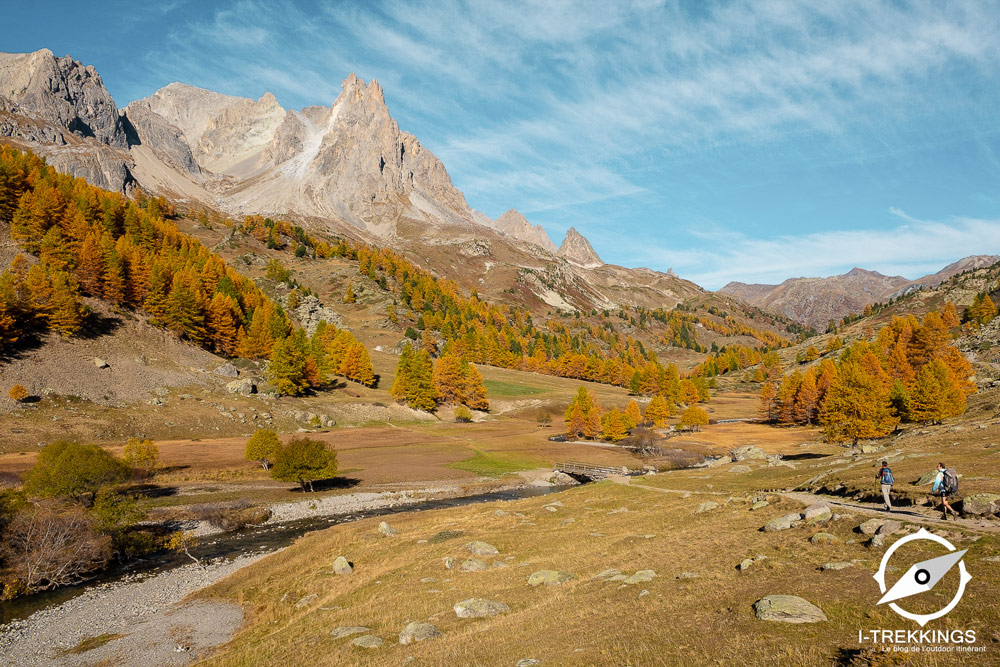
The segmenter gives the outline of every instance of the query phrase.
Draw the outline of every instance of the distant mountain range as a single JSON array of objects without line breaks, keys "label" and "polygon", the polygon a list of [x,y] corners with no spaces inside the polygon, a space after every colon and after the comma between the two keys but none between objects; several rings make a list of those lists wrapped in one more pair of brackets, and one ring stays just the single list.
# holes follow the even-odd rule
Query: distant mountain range
[{"label": "distant mountain range", "polygon": [[824,331],[830,320],[838,321],[846,315],[861,312],[870,304],[883,302],[919,287],[932,287],[957,274],[969,270],[989,266],[1000,261],[998,256],[974,255],[949,264],[938,272],[915,280],[909,280],[900,276],[886,276],[878,272],[855,268],[845,274],[822,278],[791,278],[778,285],[731,282],[722,288],[719,292]]}]

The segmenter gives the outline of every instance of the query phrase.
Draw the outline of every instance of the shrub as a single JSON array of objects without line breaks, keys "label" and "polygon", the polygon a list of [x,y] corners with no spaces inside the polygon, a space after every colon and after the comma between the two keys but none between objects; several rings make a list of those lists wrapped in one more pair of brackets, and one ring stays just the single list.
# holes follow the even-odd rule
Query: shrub
[{"label": "shrub", "polygon": [[314,480],[331,478],[337,474],[337,461],[336,452],[327,449],[324,443],[308,438],[298,438],[292,440],[279,450],[271,470],[271,476],[277,480],[298,482],[304,491],[313,491]]},{"label": "shrub", "polygon": [[105,566],[111,558],[111,537],[97,533],[94,518],[79,505],[64,505],[46,502],[17,513],[6,529],[0,548],[0,554],[14,581],[19,582],[27,592],[38,591],[81,582],[91,573]]},{"label": "shrub", "polygon": [[24,488],[30,495],[69,498],[80,501],[92,500],[101,487],[118,483],[127,479],[129,472],[125,464],[97,445],[60,441],[46,446],[40,451],[36,463],[25,479]]},{"label": "shrub", "polygon": [[245,459],[249,461],[256,461],[260,463],[265,470],[269,470],[281,449],[281,444],[275,431],[264,429],[258,429],[247,442],[245,452]]},{"label": "shrub", "polygon": [[472,421],[472,414],[468,407],[464,405],[458,405],[454,411],[454,418],[456,422],[463,423],[468,423]]},{"label": "shrub", "polygon": [[123,461],[143,478],[152,477],[155,473],[160,455],[157,447],[150,439],[140,440],[136,438],[130,438],[125,445],[123,453]]},{"label": "shrub", "polygon": [[28,393],[25,387],[21,384],[16,384],[11,387],[9,391],[9,395],[10,399],[19,402],[23,401],[24,399],[28,397]]}]

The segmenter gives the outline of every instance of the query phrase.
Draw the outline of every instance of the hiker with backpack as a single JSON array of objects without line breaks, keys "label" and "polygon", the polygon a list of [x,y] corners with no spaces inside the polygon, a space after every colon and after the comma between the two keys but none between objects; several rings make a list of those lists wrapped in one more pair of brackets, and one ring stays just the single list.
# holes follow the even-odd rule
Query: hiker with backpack
[{"label": "hiker with backpack", "polygon": [[891,512],[892,508],[890,494],[894,481],[893,474],[886,461],[883,460],[881,468],[877,474],[876,478],[881,487],[882,494],[885,505],[885,511]]},{"label": "hiker with backpack", "polygon": [[944,462],[940,462],[937,469],[937,473],[931,492],[940,494],[942,501],[942,508],[944,516],[944,521],[948,519],[950,513],[957,518],[958,514],[949,503],[949,498],[954,498],[958,491],[958,479],[957,474],[954,468],[946,468]]}]

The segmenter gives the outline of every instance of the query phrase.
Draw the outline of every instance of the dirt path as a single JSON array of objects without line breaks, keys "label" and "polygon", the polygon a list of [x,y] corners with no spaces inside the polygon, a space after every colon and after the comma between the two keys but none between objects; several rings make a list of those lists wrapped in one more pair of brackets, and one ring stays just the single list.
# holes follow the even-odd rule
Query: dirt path
[{"label": "dirt path", "polygon": [[834,496],[801,492],[783,492],[781,496],[801,502],[807,505],[820,501],[824,502],[832,508],[837,508],[881,518],[892,519],[933,526],[939,528],[961,528],[978,532],[996,533],[1000,532],[1000,525],[981,519],[975,520],[971,519],[943,520],[938,512],[934,510],[909,506],[898,508],[891,512],[880,509],[879,505],[848,500]]}]

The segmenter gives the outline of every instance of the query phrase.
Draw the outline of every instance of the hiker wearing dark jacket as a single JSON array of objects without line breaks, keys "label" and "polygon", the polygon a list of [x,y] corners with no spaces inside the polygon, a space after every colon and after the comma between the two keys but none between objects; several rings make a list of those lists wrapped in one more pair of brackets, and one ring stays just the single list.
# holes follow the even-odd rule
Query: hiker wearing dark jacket
[{"label": "hiker wearing dark jacket", "polygon": [[948,469],[942,461],[938,466],[932,492],[940,494],[942,501],[942,509],[945,521],[948,519],[950,513],[957,518],[958,514],[949,503],[949,498],[954,497],[958,489],[958,484],[957,475],[954,469]]},{"label": "hiker wearing dark jacket", "polygon": [[892,508],[890,494],[894,481],[891,469],[888,466],[887,461],[882,461],[882,465],[876,477],[878,482],[881,486],[882,495],[884,500],[885,510],[891,512]]}]

